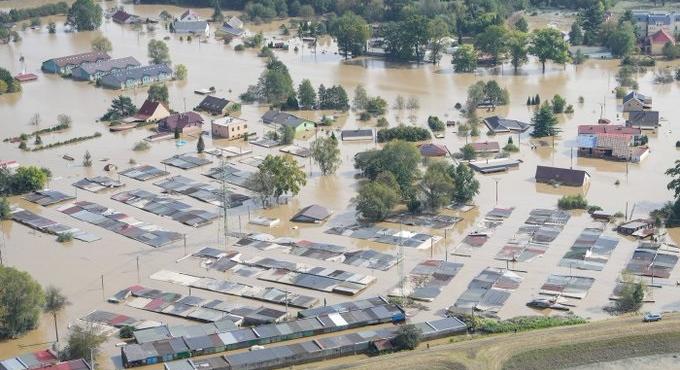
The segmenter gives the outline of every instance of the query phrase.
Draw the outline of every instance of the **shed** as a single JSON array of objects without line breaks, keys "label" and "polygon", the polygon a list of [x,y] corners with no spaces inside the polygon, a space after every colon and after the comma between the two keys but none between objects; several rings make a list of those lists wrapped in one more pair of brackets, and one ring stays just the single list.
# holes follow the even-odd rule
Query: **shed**
[{"label": "shed", "polygon": [[263,123],[268,124],[276,124],[293,128],[296,132],[308,130],[315,127],[314,122],[307,120],[301,118],[294,115],[288,113],[275,110],[268,110],[261,118]]},{"label": "shed", "polygon": [[301,210],[295,215],[290,220],[294,222],[309,223],[319,223],[324,221],[330,217],[331,213],[329,210],[324,207],[315,204],[306,207]]},{"label": "shed", "polygon": [[617,232],[626,235],[631,235],[639,230],[651,227],[653,223],[646,219],[635,219],[622,224],[617,227]]},{"label": "shed", "polygon": [[489,130],[495,133],[525,132],[530,126],[529,124],[521,121],[504,118],[497,116],[492,116],[484,119],[485,124]]},{"label": "shed", "polygon": [[476,153],[479,154],[497,153],[500,152],[500,147],[498,142],[494,141],[488,142],[490,141],[487,141],[483,142],[475,142],[470,144]]},{"label": "shed", "polygon": [[445,156],[449,154],[447,147],[443,145],[431,143],[422,144],[419,148],[421,155],[425,157],[440,157]]},{"label": "shed", "polygon": [[232,108],[236,106],[234,103],[226,99],[217,97],[211,95],[207,95],[199,104],[194,110],[203,111],[215,115],[223,115],[228,113]]},{"label": "shed", "polygon": [[535,179],[537,183],[559,184],[561,185],[579,187],[586,185],[590,181],[590,176],[587,171],[538,165],[536,170]]},{"label": "shed", "polygon": [[373,140],[373,129],[356,129],[354,130],[342,130],[341,135],[341,141],[352,141]]}]

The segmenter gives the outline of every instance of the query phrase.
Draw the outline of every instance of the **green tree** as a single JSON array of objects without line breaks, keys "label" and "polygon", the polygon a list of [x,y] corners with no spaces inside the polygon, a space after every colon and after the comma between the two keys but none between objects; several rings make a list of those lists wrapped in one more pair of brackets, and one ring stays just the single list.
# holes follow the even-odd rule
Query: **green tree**
[{"label": "green tree", "polygon": [[40,285],[27,273],[16,269],[12,267],[0,266],[0,338],[5,339],[10,339],[15,338],[37,327],[42,309],[45,299],[43,291]]},{"label": "green tree", "polygon": [[56,23],[51,21],[51,22],[48,23],[48,33],[53,34],[57,33],[56,32]]},{"label": "green tree", "polygon": [[551,106],[545,101],[534,114],[532,121],[534,127],[531,136],[538,138],[550,136],[556,136],[560,131],[557,125],[557,119],[554,114]]},{"label": "green tree", "polygon": [[101,35],[94,38],[91,43],[91,47],[93,51],[104,52],[108,53],[112,51],[112,44],[110,40],[104,36],[102,35]]},{"label": "green tree", "polygon": [[203,153],[205,149],[205,145],[203,137],[203,135],[200,135],[198,140],[197,143],[197,148],[196,148],[198,153]]},{"label": "green tree", "polygon": [[426,206],[429,210],[436,211],[443,206],[447,205],[451,199],[451,194],[454,188],[454,181],[450,176],[448,170],[448,165],[443,161],[435,161],[428,166],[424,174],[420,183],[420,189]]},{"label": "green tree", "polygon": [[169,104],[169,94],[168,87],[164,84],[160,83],[156,83],[151,85],[148,90],[147,100],[157,102],[161,102],[165,104]]},{"label": "green tree", "polygon": [[567,103],[565,99],[558,94],[555,94],[552,100],[552,105],[553,113],[564,113],[565,108]]},{"label": "green tree", "polygon": [[636,45],[636,38],[634,28],[631,23],[625,22],[617,28],[617,30],[611,33],[605,41],[606,45],[615,57],[624,57],[634,52]]},{"label": "green tree", "polygon": [[288,145],[292,144],[295,138],[295,131],[292,127],[283,125],[280,129],[280,144],[284,145]]},{"label": "green tree", "polygon": [[11,212],[11,210],[9,202],[7,198],[5,197],[0,197],[0,220],[5,220],[9,219]]},{"label": "green tree", "polygon": [[182,64],[178,64],[175,68],[174,74],[176,79],[181,81],[185,80],[188,76],[188,70],[186,66]]},{"label": "green tree", "polygon": [[462,45],[455,50],[452,57],[452,63],[454,67],[454,71],[458,73],[470,72],[474,72],[477,67],[478,54],[474,47],[466,44],[467,45]]},{"label": "green tree", "polygon": [[445,20],[441,16],[431,20],[428,24],[428,35],[430,39],[430,43],[429,47],[430,51],[429,57],[429,61],[434,64],[438,64],[445,49],[444,40],[449,34],[449,27]]},{"label": "green tree", "polygon": [[373,116],[377,116],[384,115],[386,111],[387,107],[387,103],[381,96],[377,96],[369,99],[366,105],[366,112]]},{"label": "green tree", "polygon": [[559,30],[552,28],[546,28],[542,29],[536,30],[532,33],[529,49],[529,53],[536,56],[542,64],[542,69],[545,74],[545,65],[546,61],[551,60],[556,63],[563,64],[568,61],[568,46]]},{"label": "green tree", "polygon": [[213,22],[222,22],[224,19],[224,15],[223,15],[219,0],[214,0],[213,3],[213,13],[211,19],[212,17]]},{"label": "green tree", "polygon": [[101,119],[105,121],[115,120],[130,116],[137,112],[137,107],[133,103],[130,97],[124,96],[121,95],[113,99],[110,107],[106,114]]},{"label": "green tree", "polygon": [[454,186],[451,200],[458,204],[465,204],[471,202],[479,192],[479,182],[475,177],[474,172],[467,164],[461,163],[457,165],[451,165],[449,168],[449,174],[454,182]]},{"label": "green tree", "polygon": [[598,42],[601,27],[604,20],[605,7],[602,0],[588,0],[579,12],[578,17],[579,22],[584,31],[584,43],[588,45],[592,45]]},{"label": "green tree", "polygon": [[72,5],[68,13],[68,20],[75,25],[78,31],[91,31],[100,27],[102,23],[103,9],[92,0],[76,0]]},{"label": "green tree", "polygon": [[91,155],[87,149],[84,155],[82,165],[85,167],[90,167],[92,166],[92,162]]},{"label": "green tree", "polygon": [[355,158],[355,168],[360,169],[365,176],[372,180],[376,179],[381,172],[388,172],[392,174],[403,193],[412,187],[413,182],[419,175],[418,165],[421,159],[418,149],[411,143],[397,140],[387,143],[382,150],[373,150],[357,154]]},{"label": "green tree", "polygon": [[335,85],[330,88],[326,88],[322,85],[319,86],[318,93],[319,105],[321,109],[333,109],[338,110],[345,111],[349,109],[349,99],[345,90],[342,86],[339,85],[335,86]]},{"label": "green tree", "polygon": [[583,34],[580,25],[577,23],[579,22],[576,22],[572,23],[571,28],[569,34],[569,40],[572,46],[573,45],[581,45],[583,42]]},{"label": "green tree", "polygon": [[407,16],[404,20],[396,22],[390,22],[384,26],[384,30],[386,50],[389,56],[394,59],[401,60],[414,60],[418,62],[422,61],[425,54],[426,47],[430,41],[430,36],[428,32],[428,19],[420,15],[415,14]]},{"label": "green tree", "polygon": [[524,17],[519,17],[515,23],[514,24],[515,29],[521,32],[526,33],[529,31],[528,23]]},{"label": "green tree", "polygon": [[309,79],[303,79],[298,88],[297,95],[299,106],[305,108],[310,109],[314,109],[317,104],[317,97],[316,92]]},{"label": "green tree", "polygon": [[150,40],[148,44],[148,55],[151,64],[165,64],[170,65],[171,63],[169,49],[167,45],[164,41],[160,40]]},{"label": "green tree", "polygon": [[286,66],[282,62],[275,58],[272,58],[268,61],[266,70],[263,73],[258,80],[259,100],[272,104],[281,104],[287,100],[289,96],[294,96],[295,92],[290,75]]},{"label": "green tree", "polygon": [[511,59],[511,63],[513,67],[515,72],[517,72],[518,68],[524,64],[528,62],[528,49],[527,51],[528,43],[528,36],[526,33],[519,31],[512,31],[508,33],[507,42],[507,46]]},{"label": "green tree", "polygon": [[11,178],[11,182],[10,186],[12,194],[23,194],[29,192],[43,189],[49,180],[49,173],[43,169],[35,166],[22,167],[17,168],[15,173]]},{"label": "green tree", "polygon": [[642,280],[636,281],[629,273],[624,273],[621,278],[622,282],[619,294],[619,298],[615,303],[615,308],[618,313],[637,312],[642,306],[644,299],[645,291],[648,289]]},{"label": "green tree", "polygon": [[361,219],[370,222],[377,222],[382,221],[389,216],[392,210],[396,205],[399,200],[399,196],[398,189],[387,185],[381,182],[370,182],[365,184],[359,189],[356,201],[356,209]]},{"label": "green tree", "polygon": [[420,342],[422,334],[422,330],[412,324],[405,324],[401,325],[397,331],[396,336],[392,340],[393,345],[399,350],[412,350],[416,348]]},{"label": "green tree", "polygon": [[322,137],[315,140],[311,143],[311,156],[318,165],[323,175],[326,175],[335,173],[339,167],[342,161],[342,159],[337,139],[330,137],[324,138]]},{"label": "green tree", "polygon": [[662,54],[665,58],[669,60],[673,60],[679,57],[680,55],[680,50],[677,46],[670,42],[668,42],[663,46],[662,50]]},{"label": "green tree", "polygon": [[298,194],[302,186],[306,185],[306,176],[304,171],[299,167],[297,162],[292,158],[288,156],[276,156],[268,155],[258,167],[259,171],[267,175],[262,177],[271,179],[273,187],[273,195],[277,201],[285,194],[290,194],[294,196]]},{"label": "green tree", "polygon": [[58,342],[59,340],[58,322],[57,317],[58,313],[62,311],[66,306],[70,304],[66,296],[61,293],[61,290],[51,285],[45,289],[45,304],[43,308],[44,312],[52,315],[54,324],[56,341]]},{"label": "green tree", "polygon": [[63,352],[63,360],[69,360],[81,358],[92,365],[94,359],[96,359],[100,347],[106,340],[106,335],[101,333],[94,325],[85,325],[87,326],[74,325],[71,329],[67,339],[67,344]]},{"label": "green tree", "polygon": [[475,47],[482,52],[492,56],[492,63],[495,65],[499,59],[507,50],[507,43],[506,45],[508,31],[502,26],[493,25],[488,27],[480,34],[475,39]]},{"label": "green tree", "polygon": [[471,144],[467,144],[463,146],[460,150],[462,157],[463,160],[472,160],[476,158],[476,152],[474,148]]},{"label": "green tree", "polygon": [[364,110],[367,108],[369,100],[370,99],[368,95],[366,90],[362,84],[358,84],[355,89],[352,104],[354,109],[359,110]]},{"label": "green tree", "polygon": [[342,16],[337,18],[331,23],[330,32],[331,36],[336,39],[341,54],[346,58],[350,55],[355,56],[361,55],[365,49],[366,43],[371,34],[370,28],[363,18],[351,12],[345,12]]},{"label": "green tree", "polygon": [[675,166],[666,170],[665,173],[667,176],[671,177],[671,181],[667,185],[667,189],[674,192],[674,197],[676,200],[680,199],[680,160],[677,160],[674,162]]}]

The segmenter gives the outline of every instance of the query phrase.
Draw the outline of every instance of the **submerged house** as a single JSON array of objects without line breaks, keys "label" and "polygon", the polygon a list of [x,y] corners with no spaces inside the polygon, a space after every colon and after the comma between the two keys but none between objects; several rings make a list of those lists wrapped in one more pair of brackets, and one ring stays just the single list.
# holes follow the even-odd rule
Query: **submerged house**
[{"label": "submerged house", "polygon": [[201,130],[204,121],[201,115],[197,113],[189,111],[189,112],[171,114],[171,115],[163,119],[158,122],[158,131],[165,132],[174,132],[178,131],[182,133],[195,130]]},{"label": "submerged house", "polygon": [[105,60],[93,63],[86,63],[73,69],[71,73],[72,77],[77,80],[88,81],[94,81],[98,80],[104,76],[115,72],[141,66],[141,63],[133,57],[124,57],[126,58],[121,58]]},{"label": "submerged house", "polygon": [[578,130],[577,144],[578,143],[578,156],[619,160],[630,160],[636,162],[643,158],[637,158],[645,153],[639,153],[639,149],[647,147],[641,147],[643,141],[643,137],[639,128],[630,127],[618,125],[579,125]]},{"label": "submerged house", "polygon": [[137,16],[126,12],[126,11],[122,9],[118,9],[111,17],[112,21],[119,24],[128,24],[141,23],[141,19]]},{"label": "submerged house", "polygon": [[301,132],[315,127],[315,123],[311,121],[307,120],[288,113],[275,110],[268,110],[261,118],[263,123],[268,124],[272,124],[290,127],[296,132]]},{"label": "submerged house", "polygon": [[354,130],[342,130],[341,135],[341,141],[357,141],[368,140],[373,141],[373,129],[356,129]]},{"label": "submerged house", "polygon": [[441,157],[445,156],[449,154],[448,148],[444,145],[430,143],[419,145],[419,149],[421,156],[426,157]]},{"label": "submerged house", "polygon": [[57,73],[63,75],[70,75],[73,69],[87,63],[92,63],[112,59],[106,52],[87,52],[85,53],[77,54],[68,56],[50,59],[43,62],[41,68],[44,73]]},{"label": "submerged house", "polygon": [[167,117],[171,114],[168,108],[161,102],[146,100],[145,101],[137,113],[134,117],[137,121],[150,122],[157,121],[163,119]]},{"label": "submerged house", "polygon": [[536,183],[556,184],[568,186],[579,187],[587,185],[590,181],[590,176],[588,172],[581,170],[576,170],[572,169],[538,165],[536,169],[535,177]]},{"label": "submerged house", "polygon": [[107,88],[116,89],[122,89],[146,85],[157,82],[169,80],[174,76],[171,68],[164,64],[160,64],[158,65],[153,65],[131,68],[114,72],[103,77],[99,80],[101,85]]},{"label": "submerged house", "polygon": [[484,119],[484,122],[488,129],[494,133],[524,132],[531,126],[527,123],[515,120],[503,118],[497,116],[493,116]]},{"label": "submerged house", "polygon": [[474,150],[476,154],[491,154],[500,152],[500,146],[498,142],[494,141],[487,141],[483,142],[474,142],[470,144]]},{"label": "submerged house", "polygon": [[626,121],[626,126],[641,129],[653,130],[660,126],[659,119],[659,111],[636,111],[634,112],[630,112],[627,120]]},{"label": "submerged house", "polygon": [[675,45],[675,39],[670,33],[663,29],[660,29],[648,37],[646,46],[649,54],[654,55],[662,55],[664,46],[669,43],[672,45]]},{"label": "submerged house", "polygon": [[645,109],[650,109],[652,105],[652,98],[639,93],[635,91],[632,91],[623,97],[623,112],[630,112],[641,111]]},{"label": "submerged house", "polygon": [[295,215],[290,220],[294,222],[307,223],[320,223],[326,220],[331,216],[331,212],[327,209],[319,205],[314,204],[306,207],[302,209]]},{"label": "submerged house", "polygon": [[231,17],[228,21],[223,23],[222,27],[216,31],[216,35],[223,37],[227,36],[230,37],[238,37],[242,36],[245,32],[243,28],[243,22],[239,18],[235,17]]},{"label": "submerged house", "polygon": [[195,109],[195,110],[209,113],[213,115],[224,115],[231,111],[237,110],[238,104],[223,98],[207,95]]},{"label": "submerged house", "polygon": [[203,20],[193,11],[189,9],[183,13],[180,17],[175,19],[170,25],[170,31],[174,33],[183,34],[189,34],[208,37],[210,33],[210,29],[207,21]]},{"label": "submerged house", "polygon": [[211,131],[213,138],[238,139],[248,135],[248,128],[247,121],[239,118],[226,116],[212,121],[211,124]]}]

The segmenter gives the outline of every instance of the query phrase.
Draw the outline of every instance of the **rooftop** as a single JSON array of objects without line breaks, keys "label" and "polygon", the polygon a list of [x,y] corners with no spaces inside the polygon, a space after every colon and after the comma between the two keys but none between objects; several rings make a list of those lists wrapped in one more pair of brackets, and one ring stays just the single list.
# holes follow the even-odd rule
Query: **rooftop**
[{"label": "rooftop", "polygon": [[55,58],[51,59],[54,63],[60,67],[63,67],[70,64],[74,65],[78,64],[95,62],[101,60],[106,60],[111,58],[107,53],[103,52],[96,52],[92,51],[94,52],[89,52],[78,54]]},{"label": "rooftop", "polygon": [[568,186],[584,186],[589,175],[586,171],[546,166],[538,165],[536,171],[535,178],[537,182],[546,183],[557,183]]}]

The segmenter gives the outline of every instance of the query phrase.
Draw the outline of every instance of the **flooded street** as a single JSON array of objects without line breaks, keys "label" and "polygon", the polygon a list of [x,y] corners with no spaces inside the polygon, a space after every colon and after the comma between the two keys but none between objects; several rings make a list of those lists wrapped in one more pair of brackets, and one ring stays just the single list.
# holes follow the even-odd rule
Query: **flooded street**
[{"label": "flooded street", "polygon": [[[573,189],[536,184],[534,178],[537,163],[588,170],[593,179],[585,194],[589,202],[612,212],[635,209],[635,216],[643,216],[672,198],[664,172],[679,156],[675,144],[680,138],[676,120],[680,110],[680,84],[655,85],[653,69],[638,76],[639,92],[652,96],[654,109],[660,111],[662,126],[654,133],[648,132],[651,155],[638,165],[576,157],[577,124],[595,124],[601,112],[615,124],[624,124],[620,103],[613,94],[618,61],[589,61],[579,66],[548,65],[545,75],[533,60],[515,75],[510,65],[476,74],[454,74],[447,56],[438,65],[396,65],[368,57],[344,62],[329,39],[321,41],[316,54],[305,45],[300,51],[274,51],[287,66],[296,86],[306,77],[316,86],[341,84],[352,98],[354,87],[363,83],[370,96],[381,95],[391,106],[398,95],[418,98],[421,107],[413,112],[389,109],[387,116],[390,126],[409,122],[412,114],[417,124],[425,128],[427,117],[434,114],[445,120],[465,121],[453,105],[465,102],[468,87],[478,80],[494,79],[509,91],[511,104],[482,115],[497,115],[528,122],[534,111],[525,105],[528,96],[539,94],[544,102],[558,93],[574,106],[575,114],[560,115],[561,136],[556,140],[533,140],[522,134],[520,152],[510,156],[523,161],[518,170],[492,175],[477,175],[481,186],[474,210],[459,215],[464,218],[432,251],[406,248],[405,273],[430,256],[443,259],[496,203],[495,187],[498,180],[498,205],[516,208],[511,217],[495,231],[488,243],[470,258],[449,256],[449,261],[464,262],[464,266],[439,297],[413,319],[420,321],[436,318],[464,292],[469,282],[486,267],[505,267],[505,262],[493,259],[535,208],[555,208],[561,195],[576,193]],[[39,129],[55,125],[57,115],[64,113],[74,118],[71,129],[42,136],[45,143],[101,132],[103,136],[77,144],[35,152],[21,151],[16,145],[0,141],[0,160],[16,160],[21,164],[47,167],[54,173],[49,188],[76,195],[78,200],[96,202],[169,230],[186,234],[189,254],[207,246],[225,248],[219,221],[201,228],[192,228],[110,199],[117,190],[93,194],[70,185],[86,176],[112,175],[102,169],[108,162],[127,170],[130,159],[202,182],[217,184],[201,174],[220,163],[215,157],[204,154],[214,164],[186,171],[172,167],[164,168],[160,161],[176,154],[195,152],[197,137],[184,137],[189,143],[178,148],[173,140],[153,142],[149,151],[132,152],[133,145],[151,134],[147,127],[111,134],[104,123],[97,122],[117,95],[128,95],[139,108],[147,96],[147,88],[114,91],[40,72],[40,65],[46,59],[89,51],[91,39],[103,34],[113,42],[113,58],[133,56],[146,65],[148,40],[167,37],[173,65],[182,64],[188,66],[188,80],[168,83],[171,108],[177,111],[190,110],[204,98],[192,91],[213,86],[217,96],[234,100],[258,79],[265,62],[254,49],[238,52],[211,36],[205,43],[181,41],[158,26],[155,32],[138,32],[107,20],[97,32],[63,33],[63,21],[57,17],[57,34],[48,34],[47,29],[19,31],[24,41],[0,46],[0,65],[14,74],[21,72],[20,56],[24,56],[27,72],[37,73],[39,80],[23,84],[23,93],[0,96],[0,137],[7,138],[38,129],[28,123],[37,112],[42,120]],[[164,269],[289,290],[326,299],[328,304],[386,294],[399,282],[399,268],[381,271],[295,256],[277,251],[266,251],[268,257],[374,275],[378,281],[353,298],[208,271],[194,259],[176,262],[186,254],[182,241],[156,249],[56,211],[59,206],[42,207],[15,197],[12,204],[103,238],[94,242],[57,243],[53,235],[44,234],[12,221],[2,221],[0,245],[4,264],[27,271],[42,284],[60,287],[72,303],[60,316],[60,335],[65,336],[67,325],[96,309],[126,314],[135,318],[172,323],[189,323],[182,319],[104,302],[106,298],[123,288],[139,283],[135,260],[140,257],[140,285],[186,294],[186,288],[148,279],[154,272]],[[355,223],[354,200],[358,186],[352,158],[357,153],[377,146],[372,143],[340,143],[344,163],[335,175],[324,177],[308,159],[296,158],[311,176],[298,197],[274,209],[260,210],[254,204],[229,210],[229,231],[257,232],[346,246],[351,249],[370,248],[396,254],[396,247],[323,233],[328,227]],[[550,273],[569,274],[569,269],[557,264],[592,218],[577,211],[544,255],[516,266],[524,280],[498,314],[503,318],[537,313],[524,304],[536,296]],[[579,271],[573,273],[597,279],[585,298],[572,311],[584,317],[596,319],[608,316],[601,308],[608,304],[614,283],[634,252],[636,242],[622,238],[603,271]],[[40,328],[19,339],[0,343],[0,358],[47,347],[53,339],[52,317],[44,316]],[[680,276],[677,265],[669,279],[653,292],[656,310],[680,310],[680,288],[674,287]],[[326,224],[299,226],[288,221],[300,208],[320,203],[335,213]],[[241,116],[259,136],[271,129],[258,122],[266,106],[243,105]],[[113,336],[103,347],[102,368],[120,367],[118,339]],[[278,148],[267,149],[257,146],[206,137],[206,148],[237,145],[250,148],[254,155],[278,154]],[[375,127],[375,122],[361,123],[356,112],[340,115],[332,130]],[[157,17],[163,8],[176,16],[184,9],[165,6],[126,6],[133,14]],[[455,153],[467,142],[448,126],[444,139],[433,139]],[[248,214],[280,218],[282,223],[272,228],[248,225]],[[160,187],[121,176],[125,190],[141,189],[160,194]],[[256,305],[261,303],[205,291],[193,291],[197,296]],[[481,136],[467,141],[497,140],[504,147],[509,135],[486,136],[486,128],[481,126]],[[196,207],[218,212],[218,208],[182,195],[181,201]],[[322,131],[297,138],[296,144],[307,148],[315,135],[327,135]],[[235,247],[248,259],[263,254],[258,249]],[[86,150],[92,154],[93,166],[87,169],[79,164]],[[9,8],[24,1],[0,2],[0,9]],[[302,112],[307,118],[321,119],[320,112]],[[405,227],[443,236],[443,231]],[[206,19],[213,12],[210,8],[198,11]],[[680,232],[672,231],[671,237],[680,244]],[[277,28],[267,24],[261,28],[272,33]],[[72,163],[61,158],[66,153],[76,159]],[[247,167],[236,158],[231,161],[241,168]]]}]

